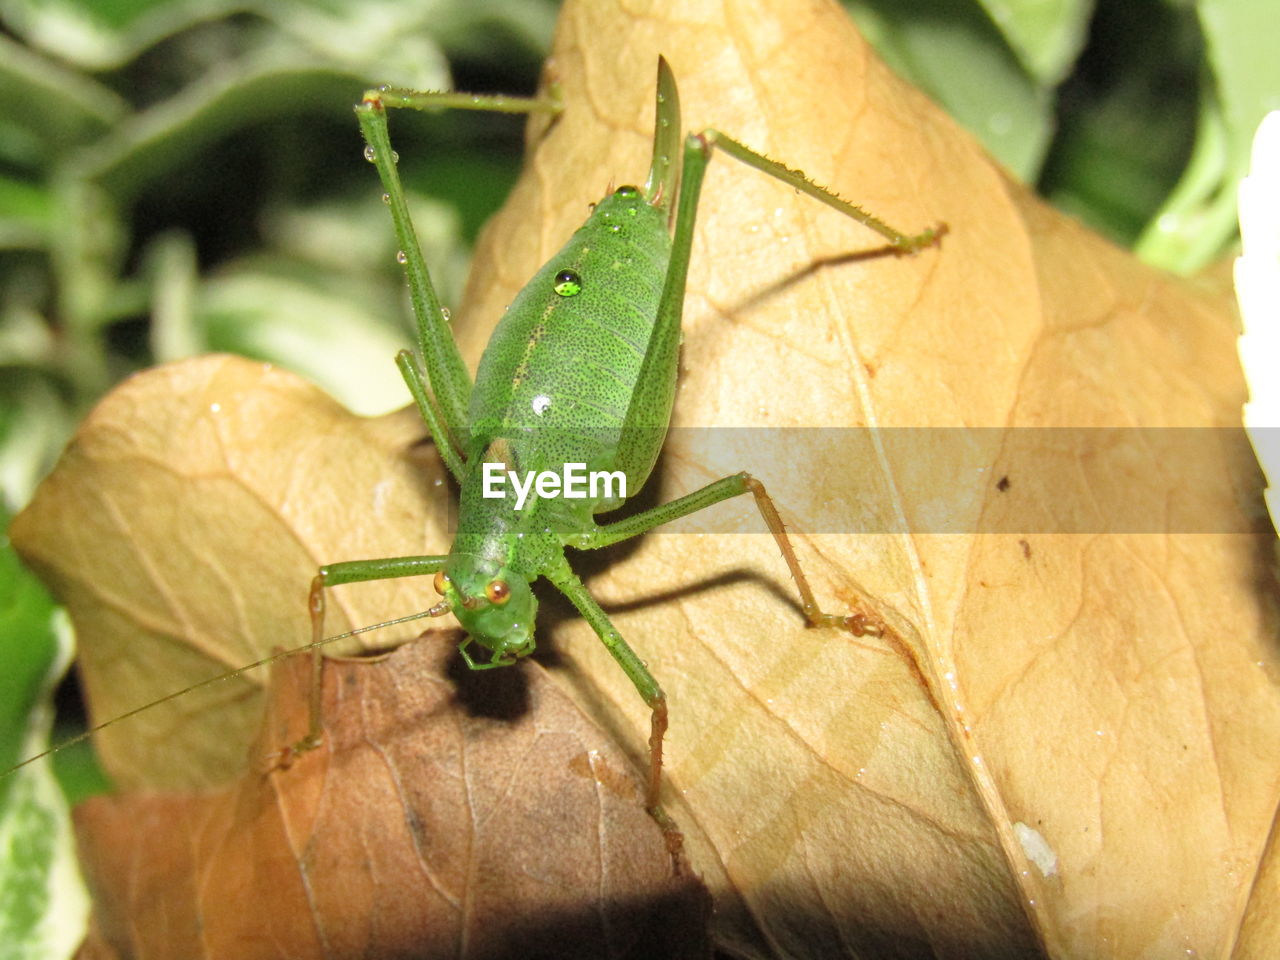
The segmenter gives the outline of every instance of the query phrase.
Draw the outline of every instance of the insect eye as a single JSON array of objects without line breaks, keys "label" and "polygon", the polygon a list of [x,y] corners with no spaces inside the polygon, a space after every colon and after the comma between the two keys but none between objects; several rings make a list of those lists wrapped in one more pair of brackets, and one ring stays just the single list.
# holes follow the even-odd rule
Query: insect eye
[{"label": "insect eye", "polygon": [[445,586],[448,582],[448,578],[444,571],[438,571],[435,575],[433,582],[434,588],[438,594],[443,595],[445,591]]},{"label": "insect eye", "polygon": [[619,188],[615,191],[615,195],[625,198],[635,197],[639,194],[639,190],[634,186],[627,185]]},{"label": "insect eye", "polygon": [[485,591],[486,596],[490,603],[497,605],[501,605],[506,603],[510,597],[510,587],[506,582],[500,579],[495,579],[487,584]]}]

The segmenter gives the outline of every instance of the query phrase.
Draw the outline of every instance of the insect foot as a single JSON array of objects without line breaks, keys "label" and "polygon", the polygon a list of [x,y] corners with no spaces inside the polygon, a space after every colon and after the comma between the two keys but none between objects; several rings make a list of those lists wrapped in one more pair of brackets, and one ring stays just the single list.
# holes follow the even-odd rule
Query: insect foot
[{"label": "insect foot", "polygon": [[321,747],[324,741],[323,734],[309,734],[297,741],[265,755],[262,759],[262,772],[287,771],[304,755]]},{"label": "insect foot", "polygon": [[841,626],[856,636],[882,637],[885,633],[885,628],[883,624],[869,615],[862,613],[854,613],[844,617]]}]

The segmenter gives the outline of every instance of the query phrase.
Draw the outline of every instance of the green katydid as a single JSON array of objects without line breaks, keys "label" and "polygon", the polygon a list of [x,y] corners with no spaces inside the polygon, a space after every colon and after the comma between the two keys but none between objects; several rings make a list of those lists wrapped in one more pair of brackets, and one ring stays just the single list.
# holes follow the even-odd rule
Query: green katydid
[{"label": "green katydid", "polygon": [[[942,227],[910,236],[714,129],[684,137],[682,164],[673,163],[683,143],[675,76],[659,57],[652,163],[644,187],[622,186],[605,197],[564,247],[538,271],[505,313],[487,345],[472,383],[432,285],[408,213],[387,128],[386,107],[457,108],[519,112],[559,109],[553,99],[527,99],[378,89],[367,92],[356,110],[370,159],[382,180],[409,285],[421,359],[403,350],[396,363],[450,473],[461,489],[457,536],[448,555],[399,557],[328,564],[311,582],[312,661],[311,728],[304,740],[282,751],[283,761],[320,743],[320,648],[324,643],[411,620],[453,613],[468,634],[459,651],[472,670],[507,666],[533,651],[537,601],[529,585],[543,576],[564,593],[597,634],[652,711],[646,806],[674,840],[677,833],[659,803],[667,702],[660,686],[569,566],[564,548],[595,549],[618,543],[737,495],[751,493],[796,582],[806,620],[813,626],[839,627],[857,635],[879,634],[881,628],[865,615],[828,614],[820,610],[773,503],[760,482],[747,473],[733,474],[673,501],[602,526],[594,515],[617,508],[645,484],[664,441],[674,399],[685,285],[701,182],[715,147],[873,229],[897,252],[912,253],[940,238]],[[441,600],[427,611],[325,638],[325,588],[338,585],[434,573]],[[509,485],[497,497],[485,496],[486,465],[516,476],[561,471],[573,464],[593,473],[621,474],[623,486],[572,500]],[[62,746],[194,689],[189,687],[105,722]],[[295,648],[195,685],[199,688],[300,651]],[[472,656],[473,645],[489,652],[487,659]]]},{"label": "green katydid", "polygon": [[[670,829],[659,803],[667,703],[661,687],[571,569],[564,548],[593,549],[623,541],[729,498],[750,493],[791,570],[809,625],[842,627],[858,635],[878,632],[866,617],[821,612],[773,503],[760,482],[746,472],[728,476],[685,496],[612,523],[598,525],[594,515],[617,508],[644,485],[660,452],[674,403],[684,293],[698,200],[706,166],[715,147],[877,231],[897,252],[913,252],[937,241],[941,228],[908,236],[791,170],[711,128],[683,139],[676,81],[665,59],[659,58],[652,163],[644,187],[622,186],[601,200],[567,244],[535,274],[497,325],[471,381],[431,282],[410,221],[389,138],[386,107],[432,109],[458,107],[519,112],[555,109],[554,102],[379,89],[368,92],[356,109],[367,150],[385,189],[410,289],[422,360],[403,350],[396,361],[444,462],[461,489],[458,530],[449,554],[341,562],[324,566],[313,581],[310,598],[314,645],[322,640],[327,586],[433,573],[441,599],[426,615],[454,614],[468,635],[458,649],[473,670],[507,666],[533,651],[537,601],[529,584],[543,576],[563,593],[591,626],[652,711],[646,807]],[[574,500],[539,487],[539,495],[504,487],[500,496],[486,495],[485,481],[496,465],[513,479],[578,466],[599,474],[621,474],[625,491],[600,489]],[[319,706],[313,698],[311,734],[294,749],[307,749],[319,742]]]}]

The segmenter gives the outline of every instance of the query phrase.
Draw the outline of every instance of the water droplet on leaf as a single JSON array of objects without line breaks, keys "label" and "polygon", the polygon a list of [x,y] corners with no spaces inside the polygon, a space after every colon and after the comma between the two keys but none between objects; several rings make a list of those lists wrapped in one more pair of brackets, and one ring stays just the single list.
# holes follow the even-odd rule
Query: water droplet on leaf
[{"label": "water droplet on leaf", "polygon": [[571,297],[581,293],[582,283],[580,276],[571,270],[561,270],[555,277],[554,293],[562,297]]}]

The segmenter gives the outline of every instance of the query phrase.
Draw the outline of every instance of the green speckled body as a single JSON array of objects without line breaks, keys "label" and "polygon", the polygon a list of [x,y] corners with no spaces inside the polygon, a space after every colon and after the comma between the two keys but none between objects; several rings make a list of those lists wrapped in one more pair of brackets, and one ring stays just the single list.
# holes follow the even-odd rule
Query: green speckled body
[{"label": "green speckled body", "polygon": [[[504,314],[483,354],[470,398],[459,528],[453,549],[534,577],[562,553],[562,544],[594,526],[594,514],[620,506],[621,498],[537,499],[536,494],[517,512],[511,487],[503,500],[481,496],[483,463],[500,461],[523,476],[528,471],[561,470],[566,462],[585,462],[587,471],[623,471],[628,495],[634,495],[646,480],[660,451],[673,403],[676,379],[676,351],[670,351],[670,361],[638,383],[655,322],[670,253],[666,210],[651,205],[637,189],[624,187],[605,198],[567,244],[533,277]],[[578,282],[558,285],[556,278],[571,273]],[[625,425],[629,442],[619,439]]]}]

